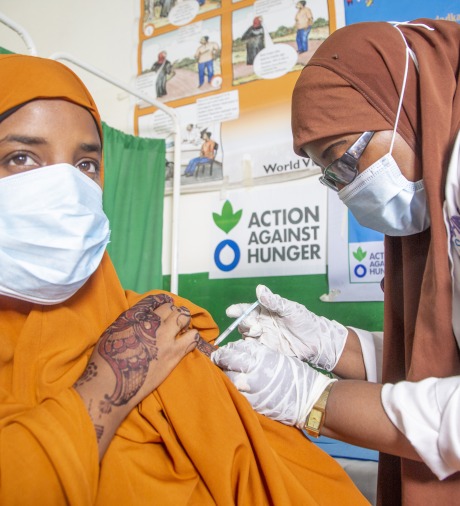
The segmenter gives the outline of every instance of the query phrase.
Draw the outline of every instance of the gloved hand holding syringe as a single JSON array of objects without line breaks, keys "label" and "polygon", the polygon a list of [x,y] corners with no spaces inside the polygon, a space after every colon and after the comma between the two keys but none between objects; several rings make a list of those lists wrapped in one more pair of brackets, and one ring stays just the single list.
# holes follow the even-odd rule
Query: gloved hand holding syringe
[{"label": "gloved hand holding syringe", "polygon": [[258,285],[256,289],[257,301],[252,306],[245,303],[235,304],[227,308],[226,315],[237,319],[230,326],[216,341],[215,345],[221,343],[237,326],[242,338],[255,338],[273,350],[288,356],[293,356],[329,371],[334,369],[343,351],[349,330],[337,322],[315,314],[299,303],[286,299],[274,293],[264,285]]},{"label": "gloved hand holding syringe", "polygon": [[219,345],[240,323],[247,316],[259,305],[259,301],[256,301],[247,308],[239,317],[235,319],[229,327],[221,334],[219,336],[214,343],[215,346]]}]

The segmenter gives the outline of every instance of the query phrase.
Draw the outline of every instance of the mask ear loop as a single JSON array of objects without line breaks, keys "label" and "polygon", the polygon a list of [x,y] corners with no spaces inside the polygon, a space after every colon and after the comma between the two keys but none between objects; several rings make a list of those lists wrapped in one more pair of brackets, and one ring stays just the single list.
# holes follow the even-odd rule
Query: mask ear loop
[{"label": "mask ear loop", "polygon": [[389,154],[391,155],[393,149],[397,131],[397,127],[399,120],[407,81],[409,65],[409,57],[411,57],[418,73],[419,71],[419,66],[417,58],[413,50],[409,46],[405,37],[401,30],[399,29],[399,25],[412,26],[420,26],[432,31],[435,29],[423,24],[415,24],[404,22],[389,22],[400,34],[402,38],[405,45],[405,67],[403,81],[401,89],[397,112],[395,121],[395,125],[390,146]]},{"label": "mask ear loop", "polygon": [[[394,129],[391,141],[389,153],[391,155],[393,149],[397,131],[397,127],[399,120],[402,107],[403,100],[407,79],[409,64],[409,52],[406,46],[405,55],[406,55],[405,62],[405,67],[403,81],[400,94],[400,98],[399,100]],[[399,28],[395,27],[399,30],[400,32]]]}]

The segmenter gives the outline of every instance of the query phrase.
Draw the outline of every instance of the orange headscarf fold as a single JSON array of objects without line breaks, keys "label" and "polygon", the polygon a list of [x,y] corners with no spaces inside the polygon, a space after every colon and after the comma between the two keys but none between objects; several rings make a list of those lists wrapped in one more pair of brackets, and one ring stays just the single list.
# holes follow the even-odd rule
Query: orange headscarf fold
[{"label": "orange headscarf fold", "polygon": [[102,139],[102,128],[100,116],[96,105],[88,90],[78,76],[66,66],[54,60],[17,54],[0,55],[1,78],[0,89],[0,114],[18,106],[37,99],[59,99],[66,100],[83,107],[91,113],[97,125],[99,133]]}]

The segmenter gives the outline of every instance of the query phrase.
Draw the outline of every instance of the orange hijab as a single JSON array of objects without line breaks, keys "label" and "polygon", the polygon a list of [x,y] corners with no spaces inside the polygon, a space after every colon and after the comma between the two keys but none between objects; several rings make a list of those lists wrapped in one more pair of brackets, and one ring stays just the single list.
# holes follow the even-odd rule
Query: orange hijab
[{"label": "orange hijab", "polygon": [[[443,218],[444,189],[448,162],[460,124],[459,54],[460,40],[460,25],[453,22],[424,19],[412,23],[424,23],[435,30],[430,31],[422,27],[399,25],[418,60],[419,74],[411,60],[398,131],[420,158],[431,220],[431,228],[425,232],[407,237],[385,237],[385,292],[383,381],[389,383],[404,379],[417,380],[431,376],[442,377],[460,374],[459,352],[452,328],[452,291],[448,259],[446,229]],[[405,46],[400,33],[388,23],[361,23],[338,30],[323,43],[303,70],[294,90],[292,104],[292,124],[295,151],[302,156],[301,147],[308,142],[329,136],[371,130],[390,130],[394,128],[405,63]],[[380,504],[394,505],[399,504],[456,504],[460,495],[460,473],[440,483],[424,464],[382,455],[380,461]]]},{"label": "orange hijab", "polygon": [[0,55],[1,68],[0,97],[0,115],[16,107],[36,99],[63,99],[81,106],[88,110],[94,118],[102,138],[101,121],[97,107],[89,92],[76,74],[64,65],[53,60],[35,57],[30,57],[22,55],[10,54],[12,55]]},{"label": "orange hijab", "polygon": [[[47,504],[98,505],[217,505],[343,505],[356,506],[368,504],[339,465],[315,446],[299,431],[258,415],[222,372],[197,350],[187,355],[160,387],[144,399],[120,426],[100,466],[93,425],[80,398],[72,386],[85,369],[92,350],[100,335],[122,312],[145,296],[123,290],[109,258],[105,255],[98,269],[75,295],[62,304],[43,306],[4,297],[0,298],[0,503],[30,505],[41,501]],[[64,65],[35,57],[21,56],[0,56],[0,114],[35,98],[63,98],[89,109],[100,128],[100,119],[95,105],[81,81]],[[217,337],[218,329],[209,314],[189,301],[173,295],[176,305],[188,306],[192,316],[192,327],[198,329],[204,340],[211,341]]]}]

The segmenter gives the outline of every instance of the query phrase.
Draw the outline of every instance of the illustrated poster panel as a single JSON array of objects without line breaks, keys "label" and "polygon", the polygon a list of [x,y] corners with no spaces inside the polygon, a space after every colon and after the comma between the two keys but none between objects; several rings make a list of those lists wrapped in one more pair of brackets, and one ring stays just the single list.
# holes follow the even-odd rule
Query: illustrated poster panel
[{"label": "illustrated poster panel", "polygon": [[[269,178],[282,179],[295,179],[317,174],[320,169],[309,160],[293,153],[290,122],[292,92],[300,73],[316,49],[337,26],[334,0],[259,0],[255,1],[171,0],[167,3],[147,0],[141,2],[142,13],[139,28],[138,74],[136,81],[138,90],[173,109],[179,117],[181,136],[181,187],[203,191],[210,185],[225,180],[235,185],[243,184],[248,175],[255,181]],[[141,99],[135,106],[135,130],[141,136],[167,139],[167,153],[165,164],[167,187],[171,185],[171,169],[174,159],[173,128],[165,113]]]}]

